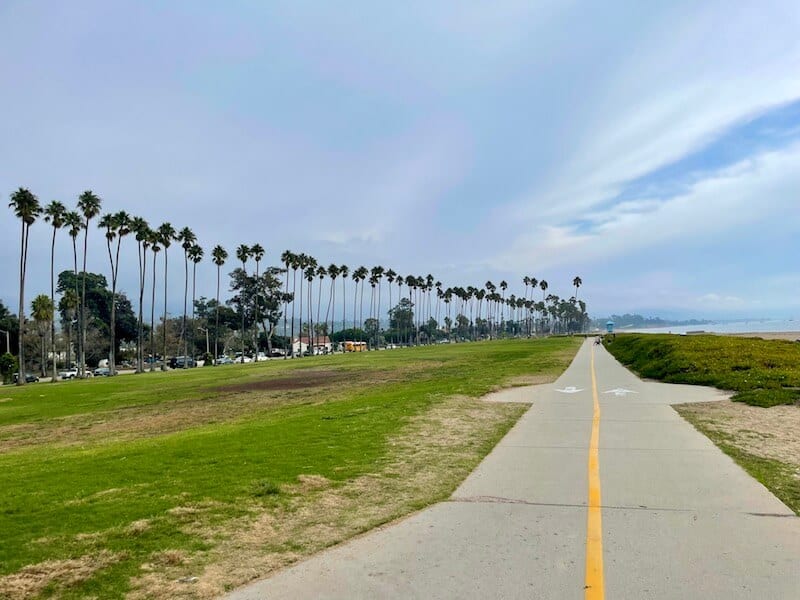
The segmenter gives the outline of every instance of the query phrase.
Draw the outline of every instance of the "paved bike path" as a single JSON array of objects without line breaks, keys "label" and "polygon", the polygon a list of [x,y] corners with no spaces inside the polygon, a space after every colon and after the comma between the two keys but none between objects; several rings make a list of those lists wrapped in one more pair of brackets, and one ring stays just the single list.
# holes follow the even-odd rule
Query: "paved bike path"
[{"label": "paved bike path", "polygon": [[[800,597],[800,519],[687,423],[668,405],[680,402],[712,400],[721,394],[711,389],[643,382],[619,365],[603,348],[587,342],[556,384],[508,392],[509,400],[527,395],[533,406],[446,502],[439,503],[400,522],[321,553],[270,578],[239,589],[227,597],[233,600],[272,598],[589,598],[751,598],[794,599]],[[599,419],[599,482],[601,490],[602,550],[596,543],[587,545],[588,464],[595,406],[593,400],[592,363],[595,369]],[[587,548],[602,560],[602,587],[585,591]]]}]

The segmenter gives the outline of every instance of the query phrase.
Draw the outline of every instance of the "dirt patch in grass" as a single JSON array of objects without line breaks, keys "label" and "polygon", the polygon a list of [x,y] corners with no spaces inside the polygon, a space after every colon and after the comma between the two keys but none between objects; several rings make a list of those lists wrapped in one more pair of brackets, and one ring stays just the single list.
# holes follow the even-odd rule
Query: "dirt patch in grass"
[{"label": "dirt patch in grass", "polygon": [[769,408],[755,407],[726,400],[715,402],[683,405],[674,407],[679,413],[705,429],[717,433],[718,438],[750,454],[783,462],[800,465],[800,408],[793,406],[776,406]]},{"label": "dirt patch in grass", "polygon": [[425,365],[424,369],[417,365],[393,371],[365,370],[361,371],[300,369],[293,376],[250,381],[218,388],[216,392],[203,397],[158,404],[126,407],[99,413],[72,415],[43,423],[39,422],[23,423],[0,427],[0,454],[45,444],[64,446],[84,445],[97,442],[117,442],[173,433],[189,428],[231,421],[277,407],[283,407],[308,401],[306,390],[313,389],[318,397],[320,390],[331,389],[325,396],[325,401],[332,401],[366,387],[385,384],[401,380],[410,373],[429,369],[431,365]]},{"label": "dirt patch in grass", "polygon": [[349,379],[352,375],[341,371],[329,370],[312,370],[305,369],[294,372],[289,376],[257,380],[217,387],[216,391],[225,393],[238,392],[253,392],[299,390],[319,387],[336,383]]},{"label": "dirt patch in grass", "polygon": [[[214,528],[195,520],[183,524],[183,531],[217,543],[211,553],[195,555],[182,564],[151,571],[149,563],[133,584],[132,598],[213,598],[239,585],[265,576],[308,555],[389,522],[438,500],[446,498],[527,408],[519,405],[489,404],[473,398],[451,397],[440,402],[431,409],[409,421],[400,434],[389,440],[390,457],[384,464],[376,464],[376,472],[339,484],[316,474],[299,475],[297,483],[282,487],[280,498],[271,498],[264,503],[254,502],[248,507],[248,515]],[[191,583],[186,583],[186,577],[198,577]]]},{"label": "dirt patch in grass", "polygon": [[34,565],[29,565],[12,574],[0,577],[0,597],[6,598],[23,599],[36,597],[47,588],[59,588],[68,587],[89,579],[96,572],[124,559],[124,554],[115,554],[104,550],[96,554],[82,556],[76,559],[56,560],[45,561]]}]

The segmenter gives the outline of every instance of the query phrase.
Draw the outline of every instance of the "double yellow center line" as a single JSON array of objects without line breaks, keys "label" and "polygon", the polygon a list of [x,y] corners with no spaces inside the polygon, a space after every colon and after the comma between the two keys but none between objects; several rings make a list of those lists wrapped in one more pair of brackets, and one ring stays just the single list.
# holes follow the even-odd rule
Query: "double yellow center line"
[{"label": "double yellow center line", "polygon": [[604,582],[602,536],[601,491],[601,486],[599,468],[599,439],[600,409],[595,368],[595,351],[592,345],[591,356],[591,372],[593,403],[593,414],[588,463],[588,505],[587,528],[585,584],[585,600],[604,600]]}]

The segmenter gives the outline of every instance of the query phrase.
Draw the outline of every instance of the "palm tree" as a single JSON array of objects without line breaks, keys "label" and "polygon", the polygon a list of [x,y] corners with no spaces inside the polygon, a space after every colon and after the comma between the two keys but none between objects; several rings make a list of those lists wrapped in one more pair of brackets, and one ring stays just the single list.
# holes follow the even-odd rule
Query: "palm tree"
[{"label": "palm tree", "polygon": [[325,323],[328,324],[328,316],[331,315],[331,328],[329,332],[329,339],[331,339],[331,348],[333,349],[332,337],[335,327],[335,283],[339,273],[339,267],[335,264],[330,264],[327,269],[327,273],[331,280],[331,286],[329,296],[329,302],[326,311],[326,316]]},{"label": "palm tree", "polygon": [[[282,253],[280,258],[285,267],[286,275],[286,283],[284,301],[284,320],[283,335],[286,339],[287,327],[289,292],[289,270],[293,260],[293,254],[290,250],[286,250]],[[284,348],[284,359],[288,359],[288,353],[286,348]],[[290,346],[291,344],[293,340],[290,340]]]},{"label": "palm tree", "polygon": [[[41,354],[40,359],[40,372],[43,377],[46,373],[46,357],[47,345],[46,341],[50,323],[54,321],[54,305],[50,298],[44,294],[39,294],[33,299],[31,307],[32,311],[31,314],[36,324],[39,335],[41,339],[40,350]],[[24,370],[20,368],[20,374],[19,378],[24,378]]]},{"label": "palm tree", "polygon": [[219,327],[219,304],[220,282],[220,273],[221,269],[228,257],[228,252],[220,245],[216,245],[212,251],[212,261],[217,267],[217,280],[216,293],[215,316],[215,326],[214,365],[217,365],[218,361],[218,349]]},{"label": "palm tree", "polygon": [[[181,245],[184,251],[185,265],[184,305],[183,310],[182,325],[180,339],[183,346],[183,355],[185,358],[188,354],[187,308],[188,286],[188,274],[189,252],[196,242],[196,236],[189,227],[184,227],[178,234],[176,239],[181,242]],[[188,360],[183,360],[183,368],[188,368]]]},{"label": "palm tree", "polygon": [[349,267],[343,264],[339,268],[339,274],[342,278],[342,286],[343,290],[342,295],[342,307],[343,313],[342,328],[343,332],[346,328],[346,280],[349,275]]},{"label": "palm tree", "polygon": [[[50,298],[51,304],[55,307],[54,292],[54,255],[56,235],[58,230],[65,226],[65,217],[67,212],[65,207],[60,201],[52,201],[44,208],[45,221],[52,224],[53,230],[51,246],[50,277],[51,282]],[[51,319],[52,367],[52,373],[51,382],[57,381],[57,372],[55,339],[55,318]]]},{"label": "palm tree", "polygon": [[[532,315],[531,310],[527,308],[526,317],[528,324],[528,335],[534,334],[536,333],[535,324],[535,320],[533,320],[533,328],[531,327]],[[530,277],[531,291],[531,300],[533,300],[533,294],[536,287],[539,282],[535,277]],[[533,330],[531,333],[531,328]]]},{"label": "palm tree", "polygon": [[257,363],[259,350],[258,339],[259,333],[258,329],[259,317],[259,306],[258,283],[260,262],[263,258],[266,250],[259,244],[257,243],[250,248],[251,257],[252,256],[256,264],[255,276],[257,285],[256,286],[256,297],[254,298],[255,322],[255,360]]},{"label": "palm tree", "polygon": [[81,300],[80,309],[81,343],[81,354],[80,361],[81,377],[85,377],[85,357],[86,335],[87,324],[86,319],[86,270],[88,239],[89,221],[100,213],[102,200],[91,191],[87,190],[82,193],[79,197],[77,205],[79,210],[84,218],[84,246]]},{"label": "palm tree", "polygon": [[[112,215],[106,215],[99,221],[99,226],[106,229],[106,237],[112,276],[112,296],[110,322],[110,338],[109,371],[111,375],[116,375],[115,364],[116,338],[116,305],[117,301],[116,286],[119,269],[119,255],[122,238],[130,232],[130,217],[126,212],[121,211]],[[111,243],[116,238],[116,254],[112,256]]]},{"label": "palm tree", "polygon": [[[297,278],[297,271],[300,270],[300,285],[299,296],[295,297],[299,299],[298,308],[299,322],[298,337],[302,339],[303,309],[303,290],[304,270],[307,264],[308,256],[304,253],[294,256],[295,260],[293,266],[295,282]],[[292,352],[294,356],[294,319],[295,315],[294,310],[294,304],[293,302],[292,343]],[[302,343],[300,341],[298,348],[300,353],[299,356],[303,358]],[[293,294],[296,290],[296,284],[293,288]]]},{"label": "palm tree", "polygon": [[[65,216],[65,225],[72,240],[73,254],[75,306],[76,316],[80,314],[80,298],[78,286],[77,251],[77,237],[83,227],[83,221],[81,215],[75,211],[69,211]],[[79,334],[75,346],[75,360],[79,363],[81,342]],[[83,365],[78,365],[79,373],[82,373]]]},{"label": "palm tree", "polygon": [[[539,286],[542,291],[542,293],[543,303],[545,300],[545,293],[549,286],[547,281],[546,280],[542,280],[539,282]],[[544,309],[542,312],[542,316],[543,324],[544,326]]]},{"label": "palm tree", "polygon": [[361,266],[353,274],[353,279],[356,280],[356,285],[357,289],[360,282],[361,284],[360,307],[359,312],[360,317],[360,321],[363,325],[363,282],[366,278],[368,273],[367,267]]},{"label": "palm tree", "polygon": [[40,214],[42,210],[37,197],[27,189],[21,188],[11,194],[9,206],[13,209],[16,216],[21,222],[21,236],[19,276],[20,287],[19,304],[19,330],[18,341],[19,375],[17,379],[17,385],[25,385],[24,338],[24,289],[27,261],[28,240],[30,227]]},{"label": "palm tree", "polygon": [[155,362],[156,352],[154,340],[155,328],[154,323],[156,288],[156,264],[157,256],[161,249],[160,243],[161,235],[159,230],[150,230],[149,241],[151,250],[153,254],[151,313],[149,344],[150,354],[150,370],[152,373],[155,369]]},{"label": "palm tree", "polygon": [[164,305],[162,335],[163,344],[162,365],[162,370],[166,370],[167,350],[167,302],[168,280],[168,250],[173,240],[177,240],[176,236],[177,232],[171,224],[167,222],[162,224],[158,230],[158,235],[159,243],[164,250],[164,256],[165,260],[164,269]]},{"label": "palm tree", "polygon": [[508,286],[507,281],[503,280],[499,283],[501,291],[500,316],[500,326],[502,331],[505,335],[505,327],[504,318],[505,312],[502,307],[505,305],[505,292]]},{"label": "palm tree", "polygon": [[139,298],[137,332],[137,373],[142,373],[144,369],[144,354],[143,303],[146,277],[147,251],[150,244],[152,233],[147,222],[142,217],[134,217],[131,221],[131,230],[134,234],[137,245],[137,253],[139,272]]},{"label": "palm tree", "polygon": [[[239,306],[241,311],[241,328],[240,332],[241,336],[241,363],[244,363],[245,349],[245,334],[244,330],[245,328],[245,292],[244,287],[240,292]],[[251,250],[247,245],[241,244],[236,251],[236,255],[242,264],[242,270],[246,275],[246,263],[250,255]]]},{"label": "palm tree", "polygon": [[[199,245],[195,244],[190,249],[188,253],[189,257],[192,261],[193,265],[192,282],[192,309],[191,322],[192,354],[194,354],[195,309],[196,287],[196,268],[198,263],[201,262],[204,255],[204,251]],[[184,366],[186,367],[188,360],[184,360]],[[186,352],[183,356],[189,356]]]},{"label": "palm tree", "polygon": [[[316,318],[317,328],[319,328],[321,324],[320,317],[321,319],[321,298],[323,285],[322,284],[323,279],[327,276],[327,268],[321,265],[317,267],[317,277],[319,278],[318,301],[317,313]],[[319,334],[315,332],[315,337],[319,340]],[[326,317],[326,324],[327,322],[327,315]]]},{"label": "palm tree", "polygon": [[[402,298],[402,287],[405,280],[403,276],[398,274],[395,279],[398,285],[398,304]],[[402,343],[403,337],[403,330],[399,330],[398,333],[399,340],[398,341]]]},{"label": "palm tree", "polygon": [[572,282],[572,284],[575,288],[575,297],[577,301],[578,295],[578,289],[582,284],[582,280],[579,276],[575,276]]},{"label": "palm tree", "polygon": [[397,273],[393,269],[389,268],[385,274],[388,283],[389,299],[389,309],[391,312],[392,306],[392,285],[397,277]]}]

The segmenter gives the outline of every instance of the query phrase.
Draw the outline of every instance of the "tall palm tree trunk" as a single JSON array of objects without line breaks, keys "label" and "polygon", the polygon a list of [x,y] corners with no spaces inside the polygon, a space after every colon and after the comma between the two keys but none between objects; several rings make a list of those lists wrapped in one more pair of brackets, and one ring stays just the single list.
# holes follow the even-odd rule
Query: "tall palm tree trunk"
[{"label": "tall palm tree trunk", "polygon": [[18,347],[19,366],[18,370],[17,385],[26,385],[24,350],[24,295],[25,273],[25,257],[27,250],[27,227],[24,219],[22,219],[21,238],[19,273],[20,288],[19,299],[19,324]]},{"label": "tall palm tree trunk", "polygon": [[215,306],[215,342],[214,363],[215,367],[218,363],[218,349],[219,327],[219,304],[220,282],[220,275],[221,265],[217,265],[216,303]]},{"label": "tall palm tree trunk", "polygon": [[157,252],[153,251],[153,262],[152,289],[151,312],[151,325],[149,339],[149,345],[151,357],[150,368],[151,373],[155,370],[155,360],[156,354],[154,334],[155,334],[154,320],[156,297],[156,264]]},{"label": "tall palm tree trunk", "polygon": [[[73,317],[78,316],[78,324],[80,327],[80,311],[81,299],[79,294],[78,285],[77,254],[76,236],[72,238],[73,250],[74,268],[75,296],[77,304],[76,309],[76,313]],[[75,342],[76,346],[75,351],[75,358],[76,362],[80,362],[80,347],[81,343],[80,338],[80,332],[76,330],[76,338]],[[82,372],[82,366],[78,366],[79,376]],[[70,327],[73,325],[70,321]]]},{"label": "tall palm tree trunk", "polygon": [[[196,267],[197,263],[193,261],[192,289],[192,299],[191,322],[191,336],[192,344],[191,348],[192,352],[192,357],[195,353],[195,306],[196,284]],[[189,356],[187,353],[185,356]]]},{"label": "tall palm tree trunk", "polygon": [[144,370],[144,347],[143,312],[143,301],[145,289],[146,275],[146,248],[143,248],[141,242],[139,242],[139,248],[137,254],[139,261],[139,269],[140,273],[139,280],[139,301],[138,320],[137,343],[137,373],[142,373]]},{"label": "tall palm tree trunk", "polygon": [[183,357],[184,355],[183,366],[184,369],[188,368],[188,361],[186,358],[188,355],[188,343],[187,320],[187,307],[188,285],[188,251],[184,250],[185,258],[185,276],[184,297],[184,301],[181,336],[183,344]]},{"label": "tall palm tree trunk", "polygon": [[51,292],[50,297],[54,312],[53,317],[51,320],[51,340],[52,362],[52,373],[51,382],[55,382],[57,379],[57,372],[55,339],[55,314],[54,287],[54,254],[56,234],[56,229],[54,226],[51,247],[51,257],[50,274]]},{"label": "tall palm tree trunk", "polygon": [[162,362],[162,370],[166,370],[167,366],[166,362],[167,360],[167,301],[168,279],[168,249],[166,246],[164,249],[165,262],[164,273],[164,308],[163,313],[162,336],[163,347]]},{"label": "tall palm tree trunk", "polygon": [[89,221],[87,217],[85,228],[83,262],[82,282],[81,305],[80,309],[81,343],[80,376],[85,378],[85,352],[87,327],[86,320],[86,267],[87,259],[88,237],[88,225]]},{"label": "tall palm tree trunk", "polygon": [[297,269],[295,268],[293,271],[292,313],[291,322],[291,333],[289,342],[290,344],[290,352],[293,359],[294,357],[294,339],[295,317],[295,308],[297,301],[296,291],[297,287],[296,282]]}]

